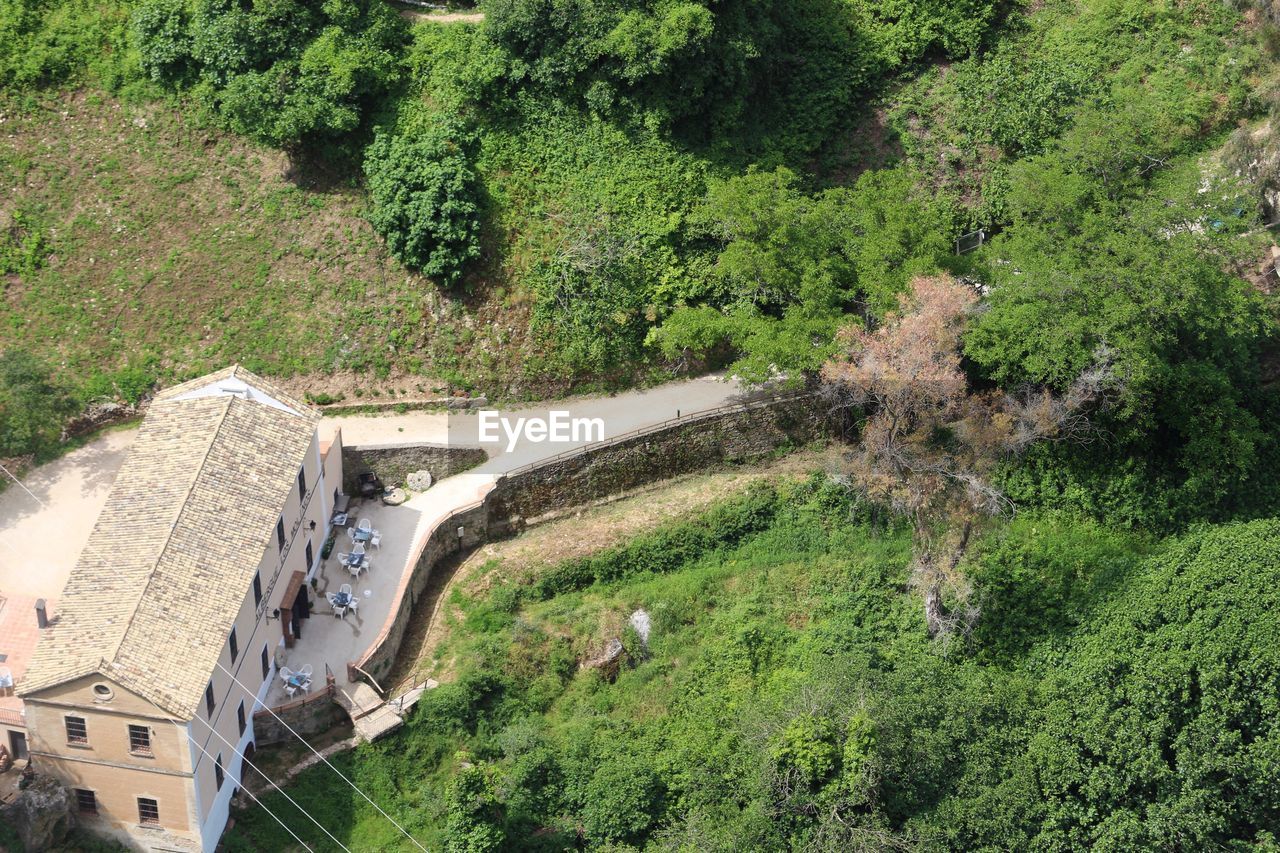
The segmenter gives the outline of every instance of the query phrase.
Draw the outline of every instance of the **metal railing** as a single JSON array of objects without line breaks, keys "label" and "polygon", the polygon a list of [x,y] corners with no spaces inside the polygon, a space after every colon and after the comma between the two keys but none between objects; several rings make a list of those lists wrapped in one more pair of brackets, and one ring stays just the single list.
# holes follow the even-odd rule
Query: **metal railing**
[{"label": "metal railing", "polygon": [[813,396],[812,391],[801,390],[746,400],[741,400],[714,408],[684,415],[642,427],[605,439],[565,450],[557,454],[516,467],[500,474],[499,480],[537,470],[551,464],[621,443],[638,437],[663,431],[671,428],[716,418],[727,414],[761,408],[790,400],[801,399]]}]

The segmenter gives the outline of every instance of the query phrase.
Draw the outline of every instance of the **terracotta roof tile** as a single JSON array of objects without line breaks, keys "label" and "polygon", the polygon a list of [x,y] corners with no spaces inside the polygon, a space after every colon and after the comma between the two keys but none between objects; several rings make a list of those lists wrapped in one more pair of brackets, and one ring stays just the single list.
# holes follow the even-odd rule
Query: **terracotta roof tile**
[{"label": "terracotta roof tile", "polygon": [[173,713],[188,717],[195,711],[254,573],[273,538],[276,522],[292,489],[319,419],[315,411],[293,399],[278,400],[286,408],[235,394],[183,395],[235,375],[274,398],[259,379],[233,368],[169,390],[156,397],[60,600],[59,616],[38,645],[22,687],[24,696],[97,671]]}]

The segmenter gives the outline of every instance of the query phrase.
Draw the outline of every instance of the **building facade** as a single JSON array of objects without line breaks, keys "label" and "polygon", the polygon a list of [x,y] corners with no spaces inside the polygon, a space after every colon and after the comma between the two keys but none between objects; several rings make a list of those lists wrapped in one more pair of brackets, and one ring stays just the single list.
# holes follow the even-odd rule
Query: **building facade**
[{"label": "building facade", "polygon": [[143,850],[213,851],[225,826],[231,800],[254,753],[253,715],[267,697],[281,654],[305,628],[310,606],[308,581],[317,570],[342,478],[340,435],[322,440],[316,411],[242,369],[232,368],[164,391],[155,399],[61,598],[58,617],[40,639],[20,690],[25,706],[29,753],[37,771],[56,776],[72,791],[85,825]]}]

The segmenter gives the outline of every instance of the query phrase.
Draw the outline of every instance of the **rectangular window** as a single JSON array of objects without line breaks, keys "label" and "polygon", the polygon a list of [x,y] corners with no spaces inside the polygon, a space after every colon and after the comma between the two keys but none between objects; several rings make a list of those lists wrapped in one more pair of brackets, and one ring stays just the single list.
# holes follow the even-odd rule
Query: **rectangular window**
[{"label": "rectangular window", "polygon": [[305,499],[306,491],[306,483],[305,466],[299,469],[298,478],[298,482],[300,497],[300,499]]},{"label": "rectangular window", "polygon": [[307,569],[309,572],[314,564],[314,553],[312,544],[309,540],[306,546],[305,553]]},{"label": "rectangular window", "polygon": [[149,727],[145,725],[140,725],[130,724],[128,726],[129,744],[131,753],[151,756],[152,752],[150,733]]},{"label": "rectangular window", "polygon": [[137,797],[139,821],[142,825],[149,826],[158,826],[160,822],[158,803],[155,799],[149,798]]},{"label": "rectangular window", "polygon": [[253,588],[255,607],[260,605],[262,598],[262,588],[260,574],[255,574],[253,582]]},{"label": "rectangular window", "polygon": [[279,551],[282,553],[285,545],[285,530],[282,517],[278,521],[276,531]]},{"label": "rectangular window", "polygon": [[246,717],[244,703],[242,700],[238,707],[237,713],[238,729],[240,735],[243,735],[246,729]]},{"label": "rectangular window", "polygon": [[238,647],[236,631],[235,627],[233,626],[229,635],[228,642],[231,663],[236,661],[238,654]]},{"label": "rectangular window", "polygon": [[87,744],[87,726],[84,718],[75,716],[66,716],[65,723],[68,744]]},{"label": "rectangular window", "polygon": [[98,811],[95,791],[85,789],[75,789],[76,800],[79,813],[87,815],[96,815]]},{"label": "rectangular window", "polygon": [[216,706],[213,687],[211,681],[206,688],[205,699],[207,713],[211,719]]},{"label": "rectangular window", "polygon": [[270,663],[268,651],[268,647],[265,643],[261,655],[262,678],[265,680],[268,676],[270,671]]},{"label": "rectangular window", "polygon": [[223,760],[222,755],[218,754],[215,761],[214,771],[215,775],[215,789],[219,791],[224,781]]}]

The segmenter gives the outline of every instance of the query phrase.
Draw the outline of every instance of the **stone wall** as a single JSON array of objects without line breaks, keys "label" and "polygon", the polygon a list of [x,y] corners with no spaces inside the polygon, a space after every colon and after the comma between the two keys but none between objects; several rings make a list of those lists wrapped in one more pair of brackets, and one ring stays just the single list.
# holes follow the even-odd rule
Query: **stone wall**
[{"label": "stone wall", "polygon": [[488,528],[493,533],[518,531],[526,521],[553,511],[576,506],[658,481],[728,463],[744,463],[809,443],[830,433],[826,424],[811,406],[789,400],[744,408],[647,433],[502,478],[488,498]]},{"label": "stone wall", "polygon": [[264,709],[255,713],[253,718],[254,740],[258,747],[292,740],[293,736],[285,724],[300,735],[311,736],[331,729],[347,720],[347,715],[334,699],[334,687],[327,687],[268,711]]},{"label": "stone wall", "polygon": [[408,474],[421,470],[428,470],[435,481],[457,474],[483,463],[489,457],[482,449],[407,443],[375,447],[343,446],[344,491],[351,495],[358,494],[357,479],[362,474],[373,470],[387,487],[403,485]]}]

